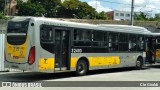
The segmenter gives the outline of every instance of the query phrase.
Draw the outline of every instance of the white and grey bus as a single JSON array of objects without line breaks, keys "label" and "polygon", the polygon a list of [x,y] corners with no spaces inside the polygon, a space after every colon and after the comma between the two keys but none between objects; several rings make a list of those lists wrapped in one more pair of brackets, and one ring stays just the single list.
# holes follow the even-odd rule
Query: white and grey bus
[{"label": "white and grey bus", "polygon": [[5,57],[6,55],[5,66],[7,67],[38,72],[49,72],[54,73],[58,72],[75,71],[77,75],[85,75],[88,70],[105,69],[113,68],[130,67],[135,67],[139,69],[150,59],[146,59],[146,51],[149,50],[148,47],[152,42],[148,43],[151,32],[146,29],[142,27],[123,25],[109,25],[105,24],[97,25],[78,23],[59,20],[40,17],[15,17],[8,22],[7,33],[6,38],[6,42]]}]

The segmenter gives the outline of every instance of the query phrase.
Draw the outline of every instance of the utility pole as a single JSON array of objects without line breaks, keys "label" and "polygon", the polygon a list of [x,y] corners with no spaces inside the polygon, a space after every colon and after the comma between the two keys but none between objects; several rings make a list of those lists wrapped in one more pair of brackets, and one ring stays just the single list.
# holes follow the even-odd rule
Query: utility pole
[{"label": "utility pole", "polygon": [[[97,16],[95,12],[95,24],[97,24],[97,21],[96,18],[97,20],[96,16]],[[97,0],[96,1],[96,6],[95,7],[97,12]]]},{"label": "utility pole", "polygon": [[11,16],[11,1],[13,0],[9,0],[9,16]]},{"label": "utility pole", "polygon": [[130,24],[133,25],[134,19],[134,0],[132,0],[131,11],[131,20]]},{"label": "utility pole", "polygon": [[3,13],[5,17],[6,9],[6,0],[4,0],[4,13]]}]

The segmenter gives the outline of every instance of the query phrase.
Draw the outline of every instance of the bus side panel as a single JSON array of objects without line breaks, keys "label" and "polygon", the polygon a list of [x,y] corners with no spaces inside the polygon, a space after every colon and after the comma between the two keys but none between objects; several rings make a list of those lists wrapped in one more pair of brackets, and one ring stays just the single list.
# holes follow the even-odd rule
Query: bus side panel
[{"label": "bus side panel", "polygon": [[156,49],[156,62],[159,63],[160,63],[160,49]]},{"label": "bus side panel", "polygon": [[40,49],[39,47],[40,52],[38,52],[39,56],[38,54],[39,58],[37,58],[37,62],[35,63],[37,63],[36,68],[39,72],[54,72],[55,64],[55,55],[51,53],[49,53],[49,52],[45,50],[40,47]]},{"label": "bus side panel", "polygon": [[76,69],[77,60],[78,62],[79,58],[83,56],[84,57],[88,58],[89,62],[89,69],[91,70],[102,69],[113,68],[128,67],[132,67],[136,66],[136,61],[138,57],[138,56],[142,56],[142,53],[82,53],[80,54],[76,53],[72,53],[71,56],[71,66],[70,66],[72,71],[76,70],[75,67]]}]

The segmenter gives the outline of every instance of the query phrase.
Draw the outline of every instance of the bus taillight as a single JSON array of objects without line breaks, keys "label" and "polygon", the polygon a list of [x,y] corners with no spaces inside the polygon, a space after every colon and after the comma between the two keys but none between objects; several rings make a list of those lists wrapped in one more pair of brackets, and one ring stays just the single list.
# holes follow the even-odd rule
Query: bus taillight
[{"label": "bus taillight", "polygon": [[30,65],[34,63],[35,61],[35,46],[31,48],[29,53],[28,62]]}]

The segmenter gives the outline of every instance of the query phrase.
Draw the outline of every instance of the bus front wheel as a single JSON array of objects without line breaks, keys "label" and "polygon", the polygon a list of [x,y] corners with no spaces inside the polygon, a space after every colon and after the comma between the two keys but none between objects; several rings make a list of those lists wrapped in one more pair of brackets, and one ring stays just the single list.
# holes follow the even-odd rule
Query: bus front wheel
[{"label": "bus front wheel", "polygon": [[85,60],[79,60],[76,67],[76,72],[74,73],[78,76],[82,76],[86,74],[88,70],[87,69],[87,64]]},{"label": "bus front wheel", "polygon": [[136,69],[138,69],[138,70],[142,69],[143,61],[143,59],[142,58],[138,58],[136,62]]}]

